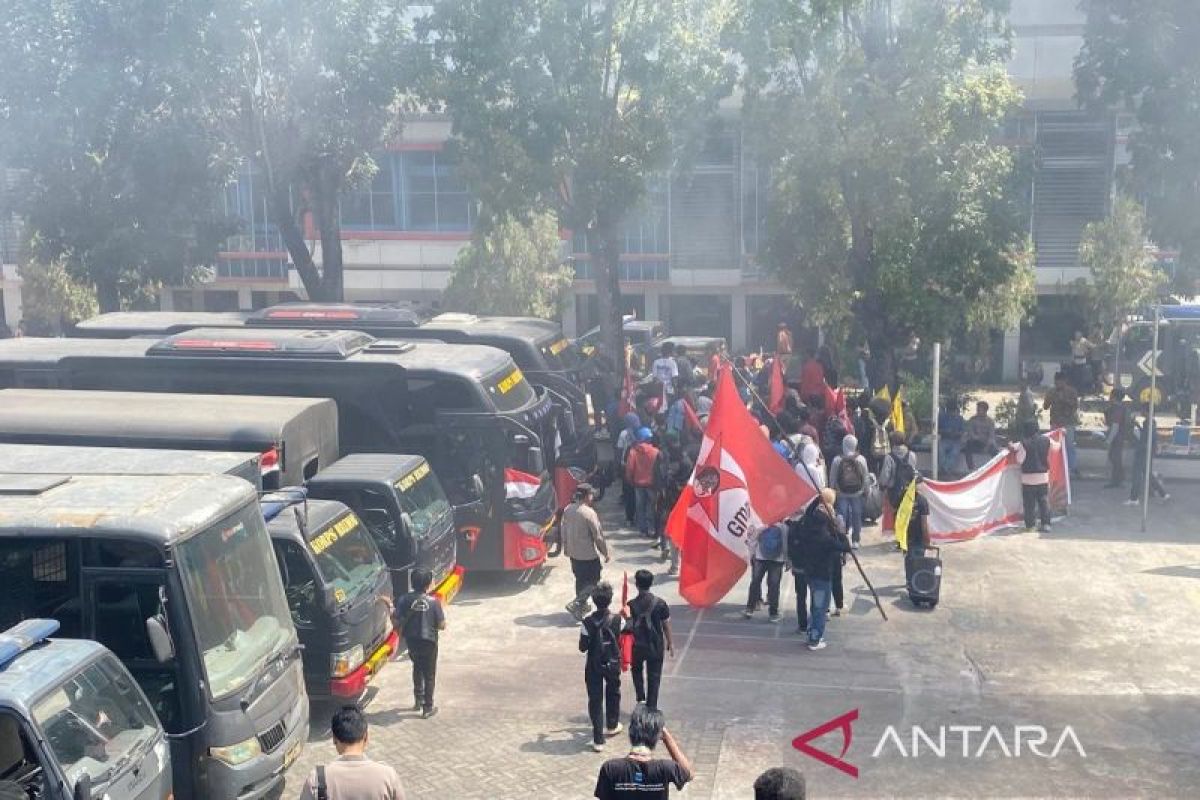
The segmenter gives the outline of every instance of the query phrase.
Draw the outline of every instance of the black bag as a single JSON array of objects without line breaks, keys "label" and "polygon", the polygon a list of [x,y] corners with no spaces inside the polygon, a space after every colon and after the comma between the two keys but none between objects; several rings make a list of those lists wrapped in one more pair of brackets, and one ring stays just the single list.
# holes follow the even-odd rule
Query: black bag
[{"label": "black bag", "polygon": [[863,516],[864,522],[868,521],[873,522],[881,518],[883,511],[883,494],[874,475],[869,475],[866,488],[863,495]]},{"label": "black bag", "polygon": [[838,473],[835,477],[835,488],[840,492],[856,495],[864,489],[866,481],[866,471],[856,458],[850,457],[842,457],[839,463]]},{"label": "black bag", "polygon": [[325,772],[325,767],[319,764],[316,768],[317,783],[316,790],[316,796],[317,800],[328,800],[328,789]]},{"label": "black bag", "polygon": [[617,633],[613,629],[612,622],[613,616],[607,613],[600,623],[596,635],[599,643],[593,643],[592,647],[597,648],[596,659],[596,665],[602,675],[607,678],[614,679],[619,678],[621,673],[621,650]]},{"label": "black bag", "polygon": [[902,458],[893,457],[894,463],[891,486],[889,488],[889,498],[894,508],[898,508],[908,487],[916,477],[916,471],[910,461],[911,453]]},{"label": "black bag", "polygon": [[654,659],[661,657],[664,647],[663,635],[654,622],[654,613],[660,601],[656,599],[647,611],[636,616],[633,623],[634,646],[648,657]]},{"label": "black bag", "polygon": [[[910,599],[915,606],[927,605],[931,610],[938,604],[940,597],[940,587],[942,575],[942,565],[939,548],[923,548],[920,553],[912,551],[905,557],[906,585]],[[928,555],[932,551],[932,556]]]}]

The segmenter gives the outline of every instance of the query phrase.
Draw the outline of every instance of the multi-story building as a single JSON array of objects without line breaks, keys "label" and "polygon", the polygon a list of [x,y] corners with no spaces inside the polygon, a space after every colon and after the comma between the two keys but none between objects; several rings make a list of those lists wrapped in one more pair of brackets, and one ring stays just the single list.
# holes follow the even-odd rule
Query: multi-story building
[{"label": "multi-story building", "polygon": [[[779,320],[803,328],[803,312],[793,305],[785,288],[758,267],[755,257],[769,198],[765,192],[765,174],[741,135],[735,108],[724,109],[709,141],[686,175],[651,179],[645,202],[631,211],[624,226],[620,269],[624,310],[666,321],[673,332],[724,335],[735,349],[755,349],[769,343]],[[1011,18],[1016,40],[1009,71],[1026,96],[1023,111],[1009,130],[1013,145],[1030,148],[1036,162],[1031,190],[1030,232],[1037,249],[1038,310],[1026,327],[996,336],[995,348],[1006,377],[1015,377],[1021,357],[1061,355],[1076,321],[1066,298],[1085,271],[1078,266],[1077,251],[1082,226],[1107,214],[1114,166],[1125,158],[1116,115],[1092,116],[1079,110],[1074,98],[1073,61],[1082,44],[1084,18],[1075,0],[1013,0]],[[346,298],[353,300],[405,299],[435,304],[446,284],[456,254],[469,237],[476,207],[444,146],[451,133],[448,121],[435,117],[408,119],[400,139],[378,156],[379,171],[371,185],[346,196],[342,208]],[[244,221],[243,230],[222,253],[213,282],[194,288],[168,290],[161,299],[164,308],[213,310],[257,307],[302,294],[302,285],[266,215],[254,172],[248,168],[228,187],[227,210]],[[589,240],[580,233],[570,240],[576,275],[562,318],[568,332],[583,331],[597,319]],[[15,284],[5,266],[5,302],[9,305]]]}]

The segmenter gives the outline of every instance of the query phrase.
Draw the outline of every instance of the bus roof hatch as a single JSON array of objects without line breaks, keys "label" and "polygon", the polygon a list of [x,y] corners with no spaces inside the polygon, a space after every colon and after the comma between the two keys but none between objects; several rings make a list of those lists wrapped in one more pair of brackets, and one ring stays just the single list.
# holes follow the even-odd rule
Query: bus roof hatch
[{"label": "bus roof hatch", "polygon": [[342,360],[364,349],[374,341],[374,337],[358,331],[285,329],[222,329],[201,328],[167,337],[153,344],[146,353],[152,356],[226,356],[230,357],[263,356],[274,358],[316,358]]},{"label": "bus roof hatch", "polygon": [[313,327],[330,327],[342,323],[368,324],[375,327],[402,328],[413,328],[418,326],[424,318],[420,311],[410,306],[395,304],[304,303],[287,303],[268,307],[248,316],[248,325],[255,327],[293,326],[310,322]]}]

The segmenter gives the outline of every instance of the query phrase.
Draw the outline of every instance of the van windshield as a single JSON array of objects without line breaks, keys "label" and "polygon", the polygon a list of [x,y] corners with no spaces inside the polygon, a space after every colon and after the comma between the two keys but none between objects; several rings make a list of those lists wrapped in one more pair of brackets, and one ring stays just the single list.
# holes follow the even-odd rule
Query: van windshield
[{"label": "van windshield", "polygon": [[281,581],[264,522],[257,504],[250,504],[213,527],[181,543],[177,549],[181,576],[211,695],[215,699],[224,698],[253,680],[263,665],[291,642],[295,635]]},{"label": "van windshield", "polygon": [[395,483],[402,511],[410,516],[411,524],[411,535],[417,539],[424,538],[433,528],[436,523],[451,512],[451,506],[429,464],[423,463]]},{"label": "van windshield", "polygon": [[332,523],[309,542],[309,547],[316,556],[318,570],[324,582],[333,586],[334,599],[338,603],[344,603],[371,589],[377,584],[379,575],[386,567],[374,542],[367,533],[356,515],[347,513]]},{"label": "van windshield", "polygon": [[156,740],[159,730],[153,711],[126,671],[110,653],[85,667],[71,679],[56,687],[32,706],[32,714],[72,787],[85,773],[98,783],[119,777],[122,762],[134,768],[147,748]]},{"label": "van windshield", "polygon": [[487,377],[484,381],[489,396],[497,409],[503,412],[514,411],[529,405],[536,399],[536,395],[531,385],[525,378],[521,370],[510,362],[509,366],[500,372]]}]

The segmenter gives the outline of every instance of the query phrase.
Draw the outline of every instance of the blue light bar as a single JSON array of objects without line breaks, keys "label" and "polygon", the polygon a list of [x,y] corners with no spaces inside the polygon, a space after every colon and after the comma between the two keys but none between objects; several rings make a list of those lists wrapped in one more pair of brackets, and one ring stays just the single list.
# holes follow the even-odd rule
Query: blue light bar
[{"label": "blue light bar", "polygon": [[304,487],[286,487],[286,488],[259,496],[260,508],[265,521],[269,522],[285,509],[306,501],[307,491]]},{"label": "blue light bar", "polygon": [[60,624],[57,620],[49,619],[29,619],[21,622],[0,634],[0,669],[7,667],[12,661],[22,653],[52,636],[60,629]]}]

